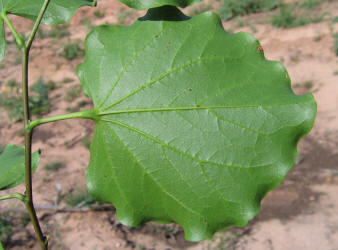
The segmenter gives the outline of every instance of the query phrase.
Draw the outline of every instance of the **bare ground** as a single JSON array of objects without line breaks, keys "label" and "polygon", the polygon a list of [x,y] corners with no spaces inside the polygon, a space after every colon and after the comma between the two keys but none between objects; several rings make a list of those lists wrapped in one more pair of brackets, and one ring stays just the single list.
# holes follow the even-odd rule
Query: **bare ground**
[{"label": "bare ground", "polygon": [[[338,244],[338,75],[333,73],[338,70],[338,59],[331,49],[333,43],[332,34],[338,32],[338,24],[331,21],[338,13],[338,1],[332,1],[319,6],[329,13],[322,22],[290,29],[276,29],[269,24],[269,14],[263,13],[249,16],[242,19],[245,24],[242,28],[234,21],[224,23],[225,28],[235,32],[242,31],[253,33],[261,41],[267,59],[282,61],[290,74],[295,92],[299,94],[312,91],[318,103],[318,116],[313,130],[299,145],[300,156],[296,165],[279,187],[267,195],[262,204],[262,212],[244,229],[232,228],[216,234],[213,239],[199,243],[190,243],[185,241],[182,229],[176,225],[162,225],[155,223],[149,223],[139,228],[129,228],[122,225],[115,219],[114,207],[104,207],[98,211],[76,212],[57,212],[40,208],[42,206],[58,204],[55,198],[61,198],[71,190],[85,188],[85,171],[89,158],[89,153],[83,142],[92,135],[94,124],[79,120],[64,121],[39,127],[34,136],[34,149],[41,148],[43,152],[40,167],[34,177],[35,203],[39,206],[38,213],[44,230],[51,237],[50,244],[51,249],[104,249],[192,249],[253,249],[338,250]],[[83,41],[90,24],[97,25],[107,22],[128,24],[144,13],[135,11],[129,12],[123,5],[110,0],[101,0],[98,9],[105,14],[103,18],[93,17],[94,9],[82,8],[71,21],[69,29],[71,35],[62,39],[40,38],[36,41],[32,52],[30,82],[34,84],[41,76],[46,80],[54,80],[59,87],[50,94],[52,106],[49,116],[66,113],[70,106],[75,110],[80,100],[87,100],[83,95],[70,102],[64,100],[65,93],[71,88],[79,84],[74,71],[83,58],[79,58],[70,62],[60,56],[62,52],[61,46],[77,39]],[[39,249],[31,225],[27,223],[21,205],[13,201],[1,203],[1,218],[16,218],[21,227],[16,227],[11,236],[8,249]],[[14,143],[23,145],[23,139],[20,135],[21,124],[11,124],[3,109],[0,113],[0,144]],[[2,82],[15,78],[20,81],[20,65],[15,65],[17,55],[14,44],[9,44],[9,56],[1,63],[0,78]],[[42,166],[51,161],[61,161],[65,166],[55,172],[46,171]],[[21,31],[29,30],[32,24],[20,18],[13,18],[14,25]],[[63,84],[63,78],[73,78],[73,82]],[[311,86],[304,84],[307,80],[312,82]],[[80,109],[91,108],[90,103]],[[24,191],[21,186],[15,190]],[[62,198],[60,205],[64,205]],[[51,29],[45,26],[44,30]]]}]

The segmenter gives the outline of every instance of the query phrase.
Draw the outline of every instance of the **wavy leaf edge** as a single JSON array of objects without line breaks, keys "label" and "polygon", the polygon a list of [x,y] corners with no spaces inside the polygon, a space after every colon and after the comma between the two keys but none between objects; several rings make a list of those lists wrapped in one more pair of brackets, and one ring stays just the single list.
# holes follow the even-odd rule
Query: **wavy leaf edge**
[{"label": "wavy leaf edge", "polygon": [[[311,130],[314,122],[316,111],[316,104],[311,93],[303,96],[307,101],[303,103],[310,106],[307,109],[308,114],[306,119],[299,127],[299,132],[294,136],[292,148],[294,149],[289,153],[293,156],[285,162],[280,164],[280,169],[278,175],[278,181],[274,180],[275,181],[272,186],[271,183],[258,193],[254,204],[251,208],[244,212],[242,219],[232,223],[227,222],[208,228],[201,229],[187,226],[172,218],[166,218],[158,217],[137,219],[133,218],[134,215],[126,214],[123,207],[116,207],[118,219],[124,224],[128,226],[134,227],[148,221],[161,221],[166,223],[175,222],[183,226],[186,235],[186,239],[190,241],[200,241],[212,237],[213,234],[223,228],[229,226],[238,226],[242,227],[246,226],[249,221],[259,213],[260,205],[261,200],[265,197],[265,195],[281,183],[289,170],[293,167],[292,163],[297,153],[297,144],[300,139]],[[231,36],[243,36],[248,42],[247,47],[257,50],[260,46],[259,42],[252,36],[243,32],[232,34],[225,32],[220,19],[215,13],[205,13],[194,17],[189,20],[182,22],[190,22],[197,19],[203,19],[213,25],[217,25],[219,29],[223,29],[224,35]],[[91,31],[86,39],[86,59],[78,68],[78,75],[80,80],[83,85],[84,90],[93,100],[95,98],[85,83],[84,68],[87,63],[88,46],[89,40],[94,34],[100,30],[108,28],[107,26],[100,26]],[[278,62],[270,61],[265,58],[263,51],[261,54],[260,60],[272,63],[275,65],[275,69],[279,70],[279,74],[285,75],[287,84],[292,92],[290,79],[284,67]],[[101,118],[95,122],[98,128],[105,121],[102,117],[106,116],[105,111],[110,108],[107,105],[103,110],[99,108],[94,109]],[[137,21],[131,27],[117,27],[111,28],[118,30],[125,29],[129,29],[135,25],[139,25],[139,21]],[[129,112],[125,110],[117,110],[111,114],[127,113]],[[92,183],[87,181],[88,190],[92,191]],[[92,144],[90,149],[91,151],[91,158],[95,145]],[[198,110],[205,107],[195,107],[192,108]],[[96,44],[97,47],[104,46],[104,44]],[[88,177],[89,167],[87,170],[87,179]],[[157,112],[162,110],[153,110]],[[97,127],[94,132],[97,133]]]}]

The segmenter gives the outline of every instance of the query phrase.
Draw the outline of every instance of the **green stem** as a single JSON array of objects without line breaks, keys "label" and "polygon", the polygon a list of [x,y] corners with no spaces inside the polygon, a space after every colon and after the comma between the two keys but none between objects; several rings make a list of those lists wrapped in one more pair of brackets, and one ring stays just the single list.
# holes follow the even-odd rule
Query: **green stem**
[{"label": "green stem", "polygon": [[[32,148],[32,136],[33,130],[25,130],[25,173],[26,189],[25,194],[26,200],[25,204],[29,214],[36,234],[41,246],[43,250],[48,250],[48,240],[44,235],[41,229],[36,213],[33,202],[32,183],[32,168],[31,164]],[[43,16],[51,0],[45,0],[43,5],[37,18],[35,22],[31,33],[23,49],[22,77],[22,89],[24,112],[24,124],[26,128],[30,122],[29,97],[28,92],[28,66],[30,49],[35,36],[41,22]]]},{"label": "green stem", "polygon": [[13,199],[17,199],[25,203],[26,203],[26,199],[25,196],[19,193],[15,193],[11,194],[0,196],[0,201],[4,200]]},{"label": "green stem", "polygon": [[15,29],[14,27],[7,16],[6,13],[2,13],[1,16],[1,18],[5,21],[12,33],[18,46],[21,48],[25,47],[24,46],[24,43],[22,39]]},{"label": "green stem", "polygon": [[28,39],[26,43],[26,47],[28,51],[30,50],[31,46],[36,34],[43,17],[51,0],[45,0],[43,5],[37,18],[35,22],[31,33],[29,38]]},{"label": "green stem", "polygon": [[26,126],[27,131],[32,131],[35,127],[40,125],[43,124],[58,121],[62,120],[78,118],[83,119],[87,119],[98,120],[99,118],[99,114],[94,110],[85,110],[79,112],[61,115],[57,116],[38,119],[32,121]]}]

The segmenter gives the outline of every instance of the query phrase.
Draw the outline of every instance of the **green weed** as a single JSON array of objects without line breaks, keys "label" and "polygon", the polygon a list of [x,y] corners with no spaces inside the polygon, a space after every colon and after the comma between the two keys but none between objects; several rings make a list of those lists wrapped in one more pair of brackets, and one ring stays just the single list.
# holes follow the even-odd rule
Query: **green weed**
[{"label": "green weed", "polygon": [[77,108],[81,108],[91,103],[89,102],[91,101],[86,100],[82,100],[77,103]]},{"label": "green weed", "polygon": [[85,18],[81,20],[81,24],[87,27],[88,30],[91,30],[94,26],[91,21],[90,19],[86,18]]},{"label": "green weed", "polygon": [[66,24],[63,24],[59,25],[53,25],[48,35],[51,37],[56,38],[61,38],[66,37],[71,35],[71,34],[68,29],[69,26]]},{"label": "green weed", "polygon": [[48,171],[56,171],[60,169],[64,166],[62,162],[56,161],[58,162],[52,162],[45,165],[44,168],[45,169]]},{"label": "green weed", "polygon": [[53,81],[51,80],[46,83],[46,88],[47,86],[48,91],[52,91],[56,89],[57,87],[56,83]]},{"label": "green weed", "polygon": [[15,79],[9,79],[11,80],[7,81],[5,85],[8,89],[8,90],[0,94],[0,106],[1,106],[6,110],[9,117],[11,121],[15,121],[16,122],[22,120],[23,116],[22,100],[21,97],[18,84]]},{"label": "green weed", "polygon": [[9,241],[11,233],[12,233],[12,224],[8,221],[0,218],[0,240],[5,246],[8,240]]},{"label": "green weed", "polygon": [[16,88],[17,86],[18,88],[18,84],[16,80],[15,79],[11,79],[7,81],[6,86],[12,89]]},{"label": "green weed", "polygon": [[322,21],[325,15],[319,12],[315,11],[308,10],[304,10],[304,7],[298,3],[296,2],[297,3],[281,4],[279,7],[279,12],[275,15],[273,16],[271,21],[272,23],[275,27],[290,28],[305,25],[311,23],[317,23]]},{"label": "green weed", "polygon": [[[12,79],[7,82],[7,86],[10,90],[1,94],[0,97],[0,106],[4,107],[8,114],[10,120],[17,122],[23,120],[23,115],[22,98],[20,94],[18,83],[13,79]],[[38,82],[33,85],[30,89],[32,93],[29,100],[29,105],[32,115],[40,115],[49,112],[50,108],[50,102],[48,96],[49,92],[48,88],[41,78]]]},{"label": "green weed", "polygon": [[338,56],[338,33],[334,33],[336,34],[333,34],[334,43],[332,49],[336,56]]},{"label": "green weed", "polygon": [[94,13],[94,16],[100,19],[104,17],[106,15],[104,13],[98,10],[97,9]]},{"label": "green weed", "polygon": [[70,88],[66,91],[66,95],[64,96],[64,100],[68,102],[71,102],[80,96],[82,92],[81,90],[81,86],[77,85],[75,86],[74,86]]},{"label": "green weed", "polygon": [[73,78],[69,78],[67,77],[63,79],[62,82],[63,83],[69,83],[74,81],[74,79]]},{"label": "green weed", "polygon": [[50,111],[50,103],[48,95],[49,95],[49,89],[47,85],[45,83],[42,78],[40,78],[37,83],[36,83],[29,89],[33,92],[31,96],[30,95],[29,105],[31,112],[32,115],[39,115],[47,113]]},{"label": "green weed", "polygon": [[302,4],[301,2],[301,7],[303,8],[312,9],[316,7],[324,1],[322,0],[305,0]]},{"label": "green weed", "polygon": [[72,60],[84,55],[84,53],[83,49],[79,46],[78,42],[74,42],[66,45],[63,50],[62,56],[66,59],[68,60]]},{"label": "green weed", "polygon": [[278,7],[280,3],[280,0],[224,0],[224,1],[221,8],[220,7],[219,13],[222,19],[227,20],[228,20],[240,15],[245,15],[264,11],[268,11],[274,9]]},{"label": "green weed", "polygon": [[95,204],[95,202],[88,192],[83,190],[79,190],[70,193],[65,196],[65,202],[68,206],[73,207],[82,207],[89,206],[93,204]]},{"label": "green weed", "polygon": [[314,84],[313,81],[305,81],[301,83],[296,83],[292,86],[295,88],[302,88],[309,89],[313,88]]}]

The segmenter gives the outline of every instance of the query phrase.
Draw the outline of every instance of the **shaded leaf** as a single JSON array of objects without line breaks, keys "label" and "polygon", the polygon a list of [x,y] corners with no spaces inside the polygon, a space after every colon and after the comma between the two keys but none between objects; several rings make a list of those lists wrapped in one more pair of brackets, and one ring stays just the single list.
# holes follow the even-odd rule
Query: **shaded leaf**
[{"label": "shaded leaf", "polygon": [[125,4],[130,7],[135,9],[139,9],[141,10],[153,8],[167,5],[181,7],[185,7],[201,1],[202,0],[116,0],[118,1]]},{"label": "shaded leaf", "polygon": [[219,17],[214,14],[206,13],[181,22],[153,21],[137,22],[129,27],[103,26],[95,28],[86,39],[86,60],[79,66],[78,75],[85,91],[93,101],[96,111],[100,118],[96,119],[96,127],[90,150],[91,156],[87,174],[87,186],[91,195],[97,200],[114,204],[118,218],[124,225],[135,226],[150,220],[176,222],[184,228],[186,240],[197,241],[211,237],[213,233],[227,226],[243,226],[258,213],[261,199],[281,182],[293,165],[298,140],[312,129],[316,111],[316,104],[311,94],[297,96],[292,91],[288,74],[280,63],[266,60],[257,39],[246,33],[231,34],[224,31]]},{"label": "shaded leaf", "polygon": [[[92,0],[52,0],[49,5],[43,18],[42,23],[47,24],[55,24],[64,23],[70,19],[73,16],[77,9],[83,6],[93,6],[94,4]],[[38,15],[43,4],[44,0],[0,0],[0,12],[10,14],[21,16],[33,20],[35,20]]]},{"label": "shaded leaf", "polygon": [[[3,152],[0,156],[0,190],[12,188],[17,186],[25,181],[25,151],[23,146],[19,146],[11,144],[6,146]],[[40,152],[38,151],[32,154],[32,173],[37,168],[40,157]]]}]

